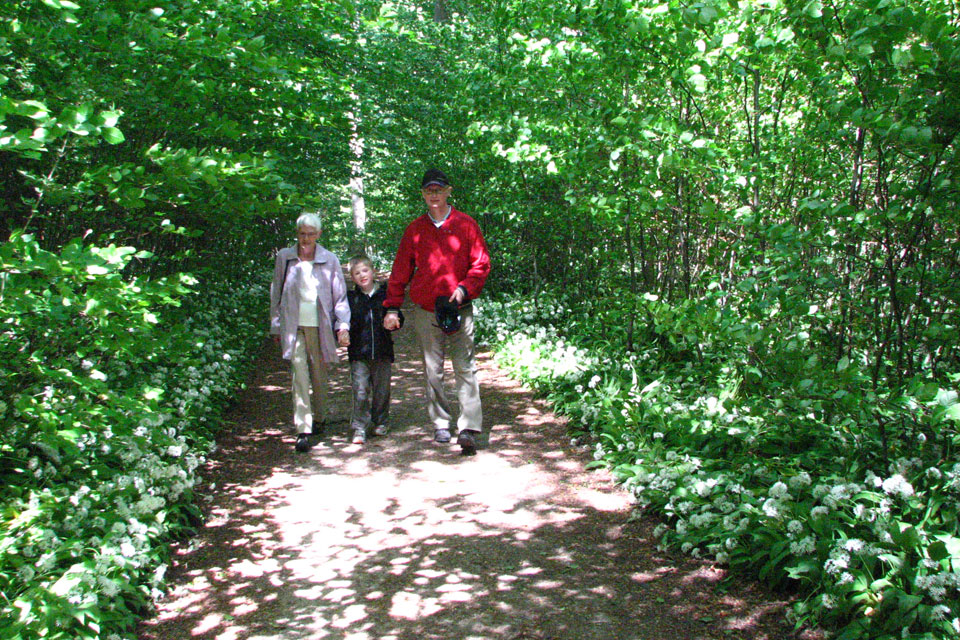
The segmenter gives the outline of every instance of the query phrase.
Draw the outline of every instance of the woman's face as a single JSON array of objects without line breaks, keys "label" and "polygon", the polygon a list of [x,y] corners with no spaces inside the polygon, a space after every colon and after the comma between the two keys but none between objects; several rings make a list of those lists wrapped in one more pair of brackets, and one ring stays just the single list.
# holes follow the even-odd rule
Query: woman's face
[{"label": "woman's face", "polygon": [[314,251],[317,242],[320,236],[320,232],[319,230],[309,226],[300,226],[297,231],[298,245],[301,251],[309,254]]}]

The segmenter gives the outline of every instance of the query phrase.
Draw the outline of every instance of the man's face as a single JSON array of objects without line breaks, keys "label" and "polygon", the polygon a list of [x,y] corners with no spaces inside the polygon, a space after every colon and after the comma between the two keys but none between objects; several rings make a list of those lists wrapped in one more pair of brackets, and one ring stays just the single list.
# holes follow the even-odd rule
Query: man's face
[{"label": "man's face", "polygon": [[320,231],[312,227],[306,226],[299,227],[297,232],[298,244],[300,249],[308,253],[314,249],[320,236]]},{"label": "man's face", "polygon": [[422,189],[422,194],[429,210],[436,213],[445,214],[447,206],[447,199],[451,191],[451,187],[432,184]]}]

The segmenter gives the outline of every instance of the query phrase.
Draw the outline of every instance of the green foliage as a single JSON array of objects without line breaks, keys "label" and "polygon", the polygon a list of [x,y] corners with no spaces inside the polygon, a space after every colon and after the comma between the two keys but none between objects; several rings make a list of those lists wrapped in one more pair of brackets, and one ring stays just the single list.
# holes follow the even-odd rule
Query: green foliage
[{"label": "green foliage", "polygon": [[[17,2],[0,19],[0,143],[3,232],[25,227],[49,250],[92,229],[101,243],[135,244],[165,258],[149,266],[159,271],[210,263],[223,255],[250,250],[259,253],[276,244],[287,229],[271,220],[339,199],[337,188],[317,190],[318,182],[346,182],[344,170],[336,168],[347,155],[346,95],[340,79],[344,69],[340,60],[350,48],[348,13],[341,3],[235,2],[208,1],[195,3],[126,1],[120,2]],[[203,233],[211,252],[189,239]],[[164,232],[181,229],[187,235]]]},{"label": "green foliage", "polygon": [[[798,624],[816,623],[837,629],[840,638],[941,637],[952,634],[960,608],[960,573],[955,554],[960,538],[957,509],[960,481],[957,379],[917,379],[905,390],[877,389],[850,357],[828,363],[802,329],[793,334],[742,321],[755,298],[713,288],[709,297],[675,306],[647,296],[627,305],[606,299],[577,303],[544,293],[531,305],[528,299],[479,303],[479,333],[497,347],[497,362],[540,391],[573,420],[573,441],[592,448],[598,464],[610,466],[642,507],[665,518],[657,533],[663,545],[708,558],[800,594],[793,612]],[[637,349],[626,352],[616,332],[635,313],[645,318]]]},{"label": "green foliage", "polygon": [[[4,595],[0,623],[7,637],[100,638],[132,627],[162,588],[170,538],[188,533],[198,520],[193,493],[197,468],[211,446],[221,412],[247,373],[245,363],[262,338],[264,287],[219,280],[220,291],[210,296],[209,284],[184,276],[151,280],[130,275],[134,261],[151,259],[147,253],[128,247],[97,247],[74,239],[58,254],[46,251],[30,236],[17,234],[1,246],[0,315],[4,320],[0,341],[0,533],[0,590]],[[208,294],[192,297],[200,289]]]}]

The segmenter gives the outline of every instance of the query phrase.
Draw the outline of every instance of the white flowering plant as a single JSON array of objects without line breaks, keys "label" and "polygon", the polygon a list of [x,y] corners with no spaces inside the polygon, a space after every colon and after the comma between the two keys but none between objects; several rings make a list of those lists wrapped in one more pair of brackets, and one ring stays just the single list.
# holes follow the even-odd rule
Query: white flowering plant
[{"label": "white flowering plant", "polygon": [[[700,299],[672,306],[653,296],[564,302],[564,315],[540,314],[528,300],[484,304],[481,315],[501,366],[548,397],[558,410],[572,417],[572,442],[592,447],[595,464],[610,467],[635,497],[639,508],[663,517],[656,533],[661,546],[704,557],[798,594],[792,614],[798,624],[820,624],[848,639],[939,638],[960,636],[960,464],[956,457],[960,414],[954,377],[919,377],[905,388],[885,390],[874,385],[867,369],[848,356],[834,362],[814,349],[813,326],[786,333],[782,324],[766,323],[749,309],[736,309],[736,297],[715,287]],[[632,348],[624,348],[628,314],[640,319]]]},{"label": "white flowering plant", "polygon": [[29,236],[17,235],[0,248],[3,271],[0,310],[5,321],[0,340],[0,499],[2,503],[0,538],[0,638],[110,638],[127,632],[163,589],[170,539],[185,535],[199,522],[194,493],[198,468],[213,445],[221,412],[246,374],[251,353],[262,341],[264,287],[249,277],[231,281],[221,278],[213,290],[189,276],[150,279],[134,275],[136,263],[151,259],[148,254],[123,247],[94,247],[75,240],[57,254],[46,252]]}]

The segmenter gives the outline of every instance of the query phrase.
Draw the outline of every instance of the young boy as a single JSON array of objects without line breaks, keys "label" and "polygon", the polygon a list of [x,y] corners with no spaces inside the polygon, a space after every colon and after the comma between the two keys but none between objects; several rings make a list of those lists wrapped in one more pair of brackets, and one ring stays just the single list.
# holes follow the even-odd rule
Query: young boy
[{"label": "young boy", "polygon": [[360,255],[351,259],[348,264],[350,276],[356,287],[348,292],[348,300],[351,311],[348,354],[350,364],[353,401],[351,424],[354,432],[353,444],[364,444],[369,433],[379,436],[386,434],[388,429],[387,422],[389,411],[391,374],[394,353],[392,337],[383,326],[384,306],[386,288],[378,284],[372,262],[368,257]]}]

